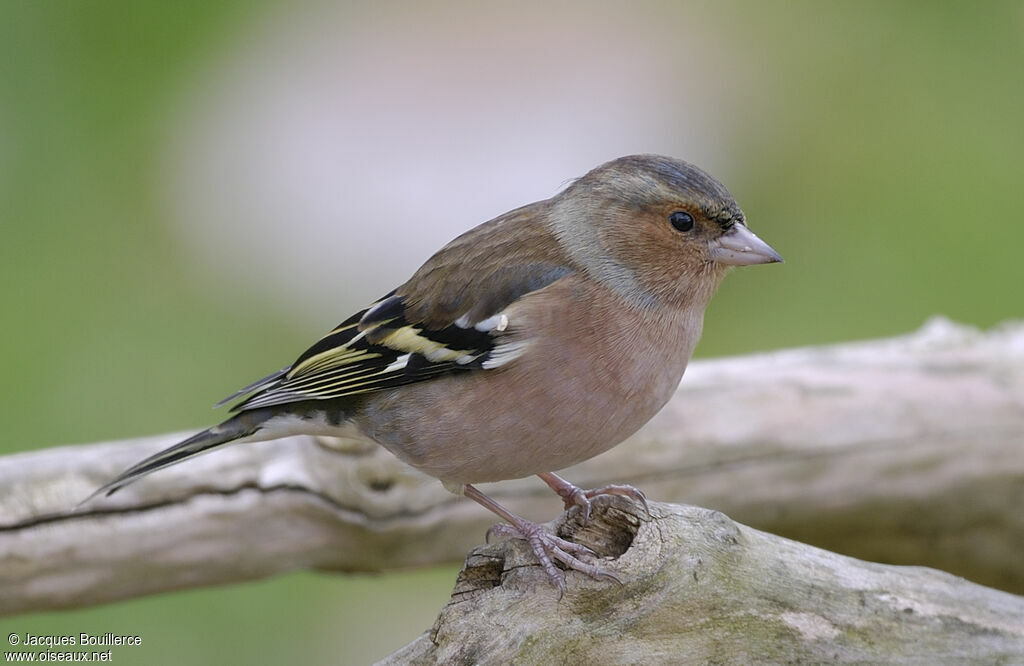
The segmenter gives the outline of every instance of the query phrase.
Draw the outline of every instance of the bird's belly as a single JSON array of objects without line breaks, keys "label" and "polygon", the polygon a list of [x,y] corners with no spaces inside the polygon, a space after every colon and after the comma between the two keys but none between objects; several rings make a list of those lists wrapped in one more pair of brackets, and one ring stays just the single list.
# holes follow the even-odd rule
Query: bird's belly
[{"label": "bird's belly", "polygon": [[[403,460],[426,473],[452,484],[474,483],[512,479],[562,469],[606,451],[636,431],[660,409],[675,390],[686,364],[682,361],[674,368],[662,365],[645,377],[610,377],[589,371],[573,376],[571,367],[561,382],[535,382],[529,367],[503,370],[502,382],[485,375],[456,375],[407,387],[372,399],[356,421],[361,430]],[[623,382],[644,390],[623,390]],[[516,387],[511,396],[507,390]]]}]

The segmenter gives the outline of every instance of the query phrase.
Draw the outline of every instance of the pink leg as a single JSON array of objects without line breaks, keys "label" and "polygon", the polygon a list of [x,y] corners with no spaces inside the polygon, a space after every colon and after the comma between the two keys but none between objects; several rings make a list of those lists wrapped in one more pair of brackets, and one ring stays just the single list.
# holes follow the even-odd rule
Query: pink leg
[{"label": "pink leg", "polygon": [[582,572],[594,578],[607,578],[619,582],[615,576],[602,571],[596,566],[580,561],[575,555],[594,555],[593,551],[583,545],[567,541],[546,531],[540,524],[525,520],[513,514],[498,503],[471,485],[466,484],[463,491],[465,495],[504,519],[509,525],[496,525],[488,532],[526,540],[544,570],[560,591],[560,595],[565,593],[564,574],[554,565],[553,560],[560,562],[568,568]]},{"label": "pink leg", "polygon": [[645,495],[641,490],[629,485],[610,485],[597,489],[583,490],[554,473],[541,473],[537,475],[542,480],[563,499],[565,508],[568,509],[575,505],[582,507],[584,524],[588,523],[591,512],[591,504],[590,500],[600,495],[610,494],[628,497],[642,504],[648,515],[650,514]]}]

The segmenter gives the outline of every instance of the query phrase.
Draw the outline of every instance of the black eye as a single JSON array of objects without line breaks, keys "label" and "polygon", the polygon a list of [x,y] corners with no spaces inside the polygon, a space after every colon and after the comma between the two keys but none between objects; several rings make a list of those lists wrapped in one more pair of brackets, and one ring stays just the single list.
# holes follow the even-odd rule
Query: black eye
[{"label": "black eye", "polygon": [[687,232],[692,230],[694,226],[694,219],[689,213],[682,211],[676,211],[669,216],[669,220],[672,226],[678,231],[683,232]]}]

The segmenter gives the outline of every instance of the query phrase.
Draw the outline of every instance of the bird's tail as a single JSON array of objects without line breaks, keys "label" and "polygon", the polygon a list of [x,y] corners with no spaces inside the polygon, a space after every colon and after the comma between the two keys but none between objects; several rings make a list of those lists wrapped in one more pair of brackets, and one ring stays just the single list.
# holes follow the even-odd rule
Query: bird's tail
[{"label": "bird's tail", "polygon": [[100,495],[109,495],[149,474],[202,454],[215,448],[255,434],[265,418],[253,418],[256,414],[249,412],[242,412],[218,425],[200,432],[137,463],[97,490],[79,504],[79,508]]}]

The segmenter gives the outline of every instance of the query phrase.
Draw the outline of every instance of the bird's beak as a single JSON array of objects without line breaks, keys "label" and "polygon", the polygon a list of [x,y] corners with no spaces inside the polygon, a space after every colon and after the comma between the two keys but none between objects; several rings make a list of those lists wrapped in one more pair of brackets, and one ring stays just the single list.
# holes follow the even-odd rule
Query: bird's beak
[{"label": "bird's beak", "polygon": [[779,262],[783,262],[783,258],[772,248],[759,238],[742,223],[736,223],[727,233],[711,243],[710,254],[713,260],[726,265],[735,266],[740,266]]}]

